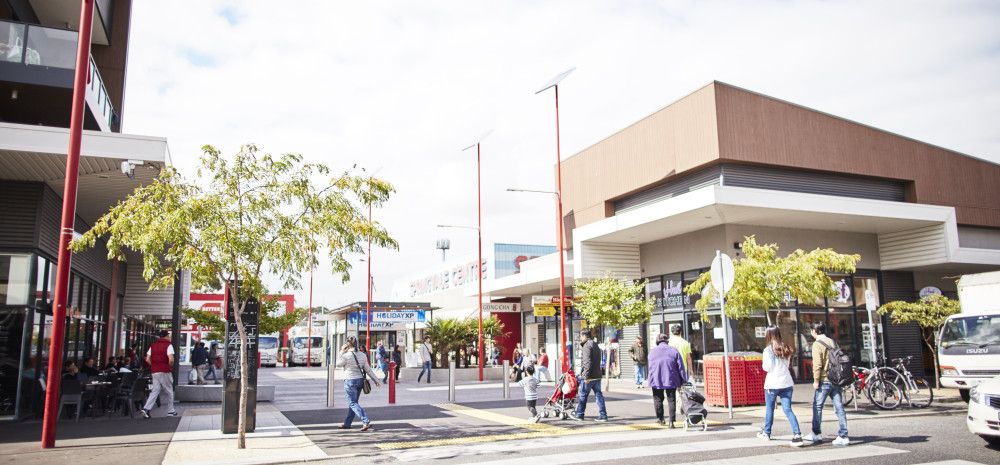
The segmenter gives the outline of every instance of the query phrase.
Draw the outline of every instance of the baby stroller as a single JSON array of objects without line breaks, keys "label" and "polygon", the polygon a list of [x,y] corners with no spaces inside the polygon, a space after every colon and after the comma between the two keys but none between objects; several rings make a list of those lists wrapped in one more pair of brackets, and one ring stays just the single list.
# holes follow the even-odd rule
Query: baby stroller
[{"label": "baby stroller", "polygon": [[551,417],[556,418],[567,419],[571,415],[575,415],[575,411],[577,404],[578,380],[571,370],[561,375],[558,380],[555,390],[542,409],[542,417],[547,418]]},{"label": "baby stroller", "polygon": [[685,416],[684,430],[687,431],[689,427],[693,428],[700,424],[702,431],[707,431],[707,409],[704,407],[705,397],[697,391],[691,383],[685,383],[680,387],[681,407],[681,411]]}]

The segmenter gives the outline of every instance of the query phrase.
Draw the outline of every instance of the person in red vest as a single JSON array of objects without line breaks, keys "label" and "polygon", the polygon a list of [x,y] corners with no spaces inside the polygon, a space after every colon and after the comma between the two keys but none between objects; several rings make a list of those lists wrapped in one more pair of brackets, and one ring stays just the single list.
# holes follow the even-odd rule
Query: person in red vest
[{"label": "person in red vest", "polygon": [[161,394],[165,394],[166,402],[161,402],[161,406],[166,406],[168,409],[167,416],[177,416],[174,406],[172,368],[175,361],[174,350],[167,330],[162,330],[158,333],[159,339],[152,343],[146,354],[145,360],[151,369],[151,391],[141,412],[144,418],[150,418],[150,411],[155,405],[156,401]]}]

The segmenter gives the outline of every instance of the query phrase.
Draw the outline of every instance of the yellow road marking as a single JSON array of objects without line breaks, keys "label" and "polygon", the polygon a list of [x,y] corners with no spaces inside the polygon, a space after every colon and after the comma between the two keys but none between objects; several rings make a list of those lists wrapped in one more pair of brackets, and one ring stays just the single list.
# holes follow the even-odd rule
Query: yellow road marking
[{"label": "yellow road marking", "polygon": [[537,431],[560,430],[564,428],[553,425],[540,422],[536,423],[524,418],[519,418],[463,405],[450,403],[435,404],[436,407],[459,414],[504,425],[520,427]]}]

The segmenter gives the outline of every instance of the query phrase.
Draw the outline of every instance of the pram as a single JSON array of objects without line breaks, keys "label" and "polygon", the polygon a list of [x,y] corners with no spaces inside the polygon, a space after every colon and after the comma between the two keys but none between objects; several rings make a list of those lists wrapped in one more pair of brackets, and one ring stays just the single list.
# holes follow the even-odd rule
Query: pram
[{"label": "pram", "polygon": [[687,431],[689,427],[694,427],[700,424],[702,431],[707,431],[707,409],[704,407],[705,397],[697,391],[691,383],[686,383],[681,386],[679,391],[681,399],[681,411],[684,416],[684,430]]},{"label": "pram", "polygon": [[551,417],[556,418],[567,419],[571,415],[575,415],[575,412],[577,404],[578,380],[573,372],[570,371],[563,374],[558,378],[554,392],[542,408],[542,417],[547,418]]}]

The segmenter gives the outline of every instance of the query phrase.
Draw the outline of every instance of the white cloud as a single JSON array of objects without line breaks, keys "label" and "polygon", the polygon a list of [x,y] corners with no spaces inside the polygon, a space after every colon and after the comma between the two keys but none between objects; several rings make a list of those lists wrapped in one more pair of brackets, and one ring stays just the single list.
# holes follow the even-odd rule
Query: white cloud
[{"label": "white cloud", "polygon": [[[376,251],[373,262],[379,298],[388,298],[393,280],[441,260],[433,242],[440,237],[452,238],[452,254],[474,253],[475,241],[472,232],[435,229],[438,223],[475,223],[474,156],[459,150],[488,128],[497,130],[483,143],[483,210],[487,238],[507,242],[554,243],[554,207],[548,198],[504,192],[507,187],[551,188],[555,147],[552,94],[532,95],[540,84],[571,65],[579,68],[560,88],[563,153],[566,157],[710,81],[716,79],[983,158],[1000,162],[1000,27],[1000,8],[993,2],[571,2],[400,1],[396,2],[331,2],[191,1],[134,3],[124,130],[131,133],[167,136],[176,166],[192,173],[202,144],[211,143],[231,152],[251,141],[272,152],[301,152],[309,159],[342,168],[359,162],[396,184],[399,193],[377,216],[400,241],[401,251]],[[324,271],[317,272],[315,303],[329,305],[365,298],[363,268],[348,287]]]}]

